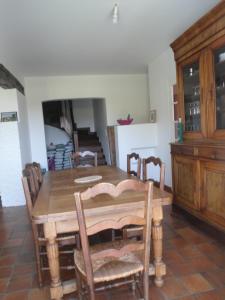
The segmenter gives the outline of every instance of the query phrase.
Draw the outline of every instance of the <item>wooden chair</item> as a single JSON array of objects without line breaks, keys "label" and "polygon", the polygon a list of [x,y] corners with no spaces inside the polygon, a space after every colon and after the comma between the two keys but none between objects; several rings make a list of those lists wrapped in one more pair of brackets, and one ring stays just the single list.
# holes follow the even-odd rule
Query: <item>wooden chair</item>
[{"label": "wooden chair", "polygon": [[[144,299],[149,300],[149,272],[150,250],[151,234],[152,212],[153,182],[144,183],[133,179],[121,181],[116,187],[110,183],[100,183],[92,187],[81,193],[78,192],[74,194],[75,198],[77,216],[81,240],[82,250],[75,250],[74,256],[75,266],[79,297],[81,299],[85,284],[90,294],[90,299],[95,300],[95,292],[105,287],[96,288],[95,284],[104,283],[106,288],[119,286],[123,284],[132,283],[135,285],[137,278],[142,278],[144,287]],[[126,197],[130,197],[130,193],[137,192],[143,192],[143,201],[134,203],[139,206],[134,210],[129,202],[121,216],[121,208],[117,216],[116,207],[114,217],[107,217],[101,222],[89,225],[86,221],[85,210],[82,203],[101,194],[106,194],[106,197],[124,197],[122,192],[126,192]],[[88,237],[101,231],[108,229],[120,229],[131,224],[144,226],[144,239],[138,242],[131,240],[120,240],[89,246]],[[127,277],[132,279],[124,281]],[[123,282],[117,281],[123,278]],[[109,285],[105,284],[111,282]]]},{"label": "wooden chair", "polygon": [[[134,153],[128,154],[127,155],[127,173],[131,175],[135,176],[139,179],[140,179],[141,169],[141,159],[139,156],[139,154],[132,152]],[[142,234],[142,228],[137,230],[137,227],[135,226],[129,226],[125,228],[124,227],[122,232],[123,236],[123,239],[127,239],[130,235],[131,232],[131,236],[134,236],[137,234],[140,235],[141,232]],[[137,162],[137,171],[131,170],[131,162],[132,160],[136,160]],[[112,235],[112,239],[115,239],[116,235],[116,234],[113,230]],[[120,237],[120,234],[119,235]]]},{"label": "wooden chair", "polygon": [[[164,190],[164,186],[165,170],[165,165],[161,160],[160,158],[151,156],[150,157],[143,159],[143,181],[151,180],[152,181],[157,185],[159,185],[160,189],[163,190]],[[156,166],[158,165],[160,169],[160,175],[159,182],[155,181],[155,180],[148,177],[147,170],[149,164],[154,164],[152,165]]]},{"label": "wooden chair", "polygon": [[[140,179],[141,169],[141,157],[140,159],[139,154],[133,153],[127,155],[127,173],[131,175],[133,175]],[[131,162],[134,158],[137,162],[137,171],[131,170]]]},{"label": "wooden chair", "polygon": [[41,185],[43,181],[43,177],[41,167],[39,163],[35,162],[33,162],[33,166],[34,166],[36,172],[39,185],[41,186]]},{"label": "wooden chair", "polygon": [[[30,191],[30,185],[33,184],[33,176],[31,172],[30,173],[30,168],[26,168],[28,169],[23,170],[22,183],[23,186],[28,214],[31,224],[33,237],[35,248],[36,262],[37,270],[39,285],[41,287],[43,283],[42,276],[42,272],[49,269],[47,262],[46,241],[44,237],[43,228],[43,224],[35,224],[32,219],[32,210],[36,200],[34,196]],[[57,238],[59,246],[72,245],[72,249],[60,250],[60,254],[68,254],[73,255],[73,250],[75,243],[75,239],[73,234],[69,236],[62,236]],[[67,270],[74,269],[74,265],[68,265],[66,266],[61,266],[61,269],[65,269]]]},{"label": "wooden chair", "polygon": [[[71,168],[78,167],[90,167],[94,166],[96,167],[98,165],[97,160],[97,154],[98,153],[89,151],[86,151],[82,152],[75,152],[71,154],[70,159]],[[82,158],[88,159],[87,160],[91,163],[82,164]]]},{"label": "wooden chair", "polygon": [[38,181],[37,173],[35,167],[30,163],[31,164],[26,164],[25,169],[23,171],[23,176],[26,176],[28,181],[29,190],[31,194],[31,198],[33,202],[35,201],[39,192],[40,187]]},{"label": "wooden chair", "polygon": [[[165,164],[161,162],[160,158],[157,158],[152,156],[142,160],[143,164],[143,181],[151,180],[155,185],[159,186],[161,190],[164,190],[164,186],[165,168]],[[132,238],[139,239],[143,237],[143,228],[139,226],[131,226],[127,228],[124,228],[123,233],[123,238],[126,239]],[[147,173],[147,169],[149,164],[154,164],[152,165],[157,166],[157,164],[160,168],[160,175],[159,182],[153,179],[148,178]]]}]

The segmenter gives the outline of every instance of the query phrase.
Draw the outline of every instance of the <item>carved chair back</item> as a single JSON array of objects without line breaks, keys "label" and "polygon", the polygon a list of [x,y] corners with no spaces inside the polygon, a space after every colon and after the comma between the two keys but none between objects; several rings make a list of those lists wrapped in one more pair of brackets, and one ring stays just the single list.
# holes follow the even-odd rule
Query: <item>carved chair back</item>
[{"label": "carved chair back", "polygon": [[143,181],[151,180],[152,181],[156,183],[157,183],[157,181],[153,179],[148,176],[148,166],[151,165],[155,166],[159,166],[160,169],[159,184],[161,190],[164,190],[164,186],[165,170],[165,165],[161,160],[160,158],[151,156],[150,157],[143,159]]},{"label": "carved chair back", "polygon": [[32,164],[27,164],[25,168],[22,173],[23,173],[23,177],[24,175],[27,179],[30,195],[33,204],[35,203],[39,190],[39,185],[37,177],[37,174],[35,168]]},{"label": "carved chair back", "polygon": [[27,210],[28,210],[29,218],[32,219],[32,214],[33,202],[31,198],[31,195],[28,183],[28,179],[26,175],[26,172],[23,172],[22,181],[23,188],[26,202]]},{"label": "carved chair back", "polygon": [[[71,154],[70,159],[71,168],[76,167],[90,167],[95,166],[95,168],[98,164],[97,159],[97,154],[98,153],[89,151],[86,151],[82,152],[75,152]],[[88,163],[82,164],[82,159],[88,159]]]},{"label": "carved chair back", "polygon": [[[133,179],[128,179],[123,181],[122,181],[116,186],[110,183],[99,183],[92,187],[81,193],[78,192],[74,194],[75,198],[76,209],[80,235],[87,280],[87,284],[90,289],[91,299],[94,299],[94,287],[93,266],[93,262],[99,259],[103,260],[113,256],[117,261],[122,256],[129,253],[138,251],[141,253],[143,265],[143,272],[145,280],[145,294],[148,295],[148,278],[150,254],[151,231],[152,215],[153,182],[144,183]],[[121,217],[121,211],[117,213],[116,209],[113,217],[105,217],[104,220],[88,225],[87,222],[84,206],[85,201],[96,197],[101,195],[105,197],[115,198],[115,202],[121,196],[129,199],[134,192],[143,192],[143,200],[132,204],[135,204],[136,209],[132,208],[129,202],[126,207],[125,206],[123,215]],[[123,247],[118,249],[113,248],[105,249],[105,247],[98,247],[99,251],[95,252],[90,251],[88,236],[92,235],[107,229],[122,229],[124,226],[135,225],[143,226],[144,237],[142,241],[131,241]],[[146,295],[144,299],[149,299]]]},{"label": "carved chair back", "polygon": [[[133,153],[127,155],[127,173],[131,175],[133,175],[140,179],[141,169],[141,157],[140,159],[139,154]],[[137,163],[137,170],[135,171],[136,170],[131,170],[131,164],[134,159]]]},{"label": "carved chair back", "polygon": [[43,181],[43,177],[41,167],[39,163],[35,162],[33,162],[33,166],[34,166],[36,172],[39,185],[41,185]]}]

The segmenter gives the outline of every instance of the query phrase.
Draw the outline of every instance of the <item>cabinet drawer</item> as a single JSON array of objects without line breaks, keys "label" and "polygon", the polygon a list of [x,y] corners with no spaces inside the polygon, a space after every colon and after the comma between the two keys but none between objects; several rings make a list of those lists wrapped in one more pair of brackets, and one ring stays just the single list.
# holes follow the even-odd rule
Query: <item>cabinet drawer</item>
[{"label": "cabinet drawer", "polygon": [[189,155],[191,156],[194,155],[194,148],[193,146],[179,145],[171,145],[171,153],[174,154]]},{"label": "cabinet drawer", "polygon": [[223,148],[205,148],[199,147],[198,150],[198,156],[201,158],[207,158],[215,160],[225,160],[225,149]]}]

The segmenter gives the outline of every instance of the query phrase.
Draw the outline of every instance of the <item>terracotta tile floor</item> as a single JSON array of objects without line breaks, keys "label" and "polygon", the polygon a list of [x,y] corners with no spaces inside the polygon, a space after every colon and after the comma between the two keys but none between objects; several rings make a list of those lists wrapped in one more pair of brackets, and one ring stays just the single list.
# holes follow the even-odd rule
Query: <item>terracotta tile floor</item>
[{"label": "terracotta tile floor", "polygon": [[[164,224],[164,260],[167,265],[167,273],[163,288],[156,288],[152,282],[150,282],[150,300],[225,300],[225,241],[224,236],[206,226],[202,223],[194,221],[178,211],[171,214],[171,207],[166,207],[164,213],[165,213]],[[0,210],[0,300],[45,300],[50,299],[48,289],[49,277],[47,273],[45,277],[45,286],[42,290],[38,288],[36,273],[34,252],[30,224],[24,207],[4,209]],[[97,298],[98,300],[127,299],[135,299],[132,293],[127,286],[122,288],[101,294]],[[63,298],[69,300],[76,299],[76,295],[72,294]],[[63,277],[66,278],[73,276],[73,272],[68,273],[64,272]]]}]

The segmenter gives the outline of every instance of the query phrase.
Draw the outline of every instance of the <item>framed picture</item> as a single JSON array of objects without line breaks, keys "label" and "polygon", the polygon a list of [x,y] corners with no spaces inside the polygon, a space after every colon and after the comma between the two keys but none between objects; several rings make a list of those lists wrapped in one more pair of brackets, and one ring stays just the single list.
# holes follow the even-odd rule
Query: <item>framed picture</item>
[{"label": "framed picture", "polygon": [[156,110],[150,110],[149,118],[149,122],[152,123],[156,123]]},{"label": "framed picture", "polygon": [[17,113],[18,112],[2,112],[1,115],[1,122],[7,122],[16,121],[18,120]]}]

